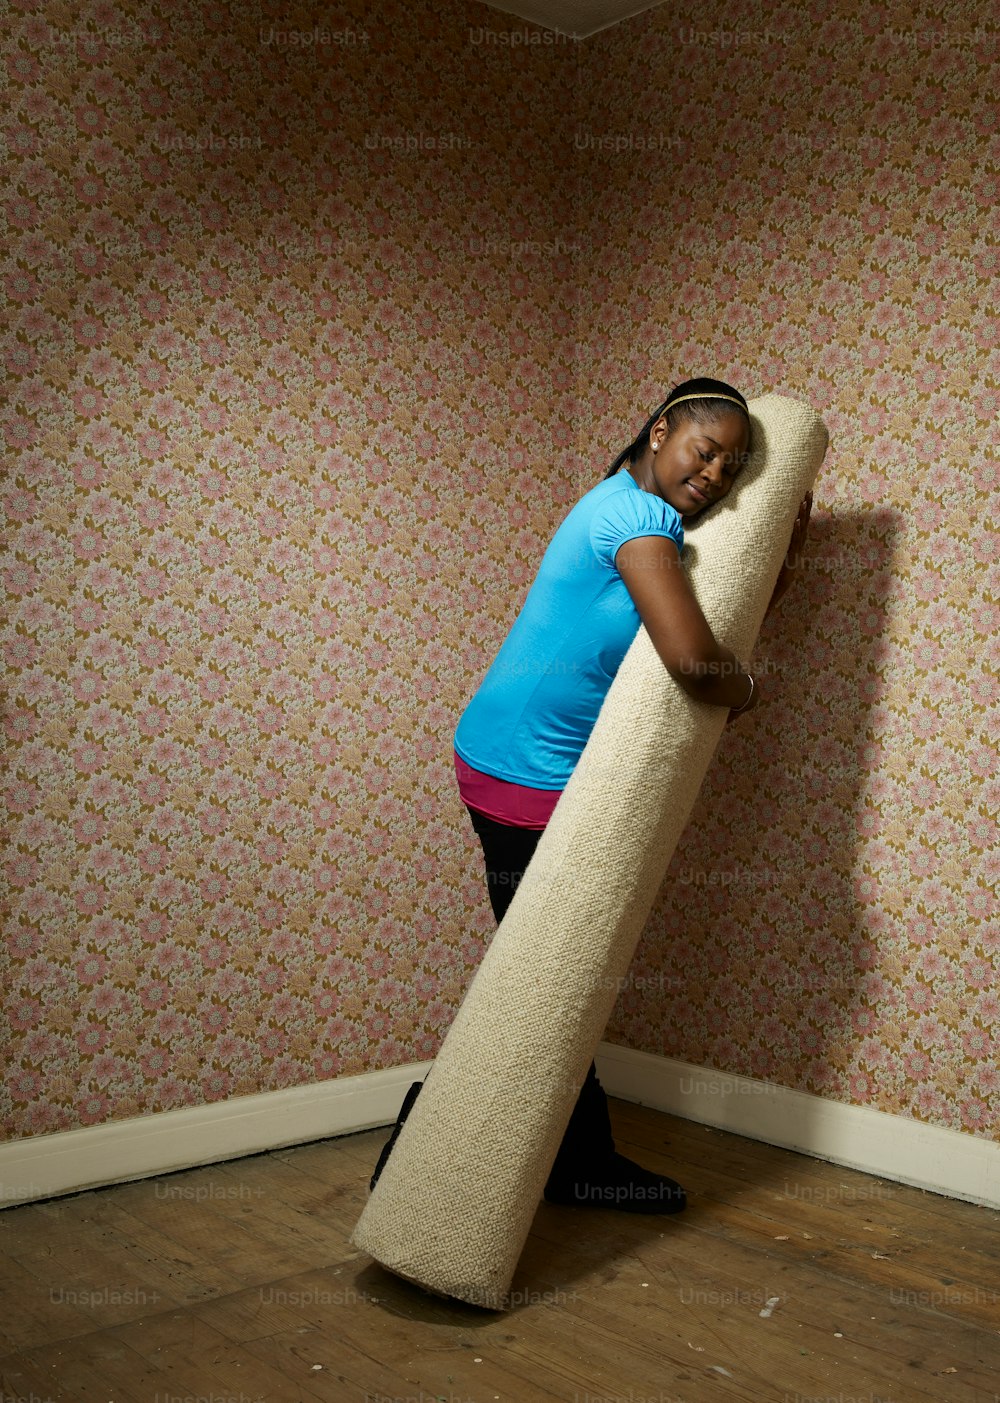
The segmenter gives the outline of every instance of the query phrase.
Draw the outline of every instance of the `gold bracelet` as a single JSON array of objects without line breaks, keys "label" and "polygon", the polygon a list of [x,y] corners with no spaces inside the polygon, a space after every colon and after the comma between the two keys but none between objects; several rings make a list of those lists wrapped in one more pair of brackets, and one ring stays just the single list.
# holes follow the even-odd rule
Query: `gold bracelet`
[{"label": "gold bracelet", "polygon": [[746,700],[740,707],[731,708],[732,711],[737,712],[744,710],[749,705],[753,695],[755,686],[753,677],[748,673],[743,675],[746,675],[751,684],[750,691]]}]

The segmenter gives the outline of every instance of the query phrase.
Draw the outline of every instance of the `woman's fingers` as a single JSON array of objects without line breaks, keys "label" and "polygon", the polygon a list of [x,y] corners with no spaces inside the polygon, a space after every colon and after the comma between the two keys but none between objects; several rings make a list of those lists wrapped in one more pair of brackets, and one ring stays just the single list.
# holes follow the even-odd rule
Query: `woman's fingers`
[{"label": "woman's fingers", "polygon": [[806,495],[800,505],[792,530],[792,535],[786,560],[790,564],[795,564],[806,537],[812,502],[812,494],[810,490]]}]

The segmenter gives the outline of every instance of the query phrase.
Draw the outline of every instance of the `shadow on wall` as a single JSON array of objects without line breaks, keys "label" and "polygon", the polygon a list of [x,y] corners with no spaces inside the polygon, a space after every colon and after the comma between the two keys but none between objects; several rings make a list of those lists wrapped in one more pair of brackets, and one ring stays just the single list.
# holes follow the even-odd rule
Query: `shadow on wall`
[{"label": "shadow on wall", "polygon": [[[762,630],[750,666],[762,683],[763,699],[755,713],[727,727],[691,818],[675,853],[604,1036],[610,1041],[703,1067],[847,1101],[868,1102],[874,1090],[863,1074],[845,1070],[862,1039],[877,1035],[885,1010],[878,1001],[878,950],[864,912],[880,878],[861,865],[859,835],[877,832],[881,722],[872,718],[887,688],[882,669],[897,513],[878,509],[868,512],[814,513],[801,578],[795,581]],[[720,1094],[719,1077],[681,1079],[694,1111],[699,1099]]]}]

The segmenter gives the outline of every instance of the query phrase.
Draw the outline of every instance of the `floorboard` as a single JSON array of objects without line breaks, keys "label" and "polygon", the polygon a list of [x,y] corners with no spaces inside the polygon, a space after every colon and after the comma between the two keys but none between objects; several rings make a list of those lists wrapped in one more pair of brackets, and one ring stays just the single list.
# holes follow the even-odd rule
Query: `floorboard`
[{"label": "floorboard", "polygon": [[0,1213],[0,1398],[35,1403],[441,1403],[877,1403],[1000,1403],[1000,1214],[627,1103],[611,1101],[619,1149],[684,1183],[690,1205],[685,1214],[663,1218],[540,1204],[513,1283],[515,1307],[499,1315],[433,1296],[387,1273],[348,1244],[387,1130],[371,1131],[13,1208]]}]

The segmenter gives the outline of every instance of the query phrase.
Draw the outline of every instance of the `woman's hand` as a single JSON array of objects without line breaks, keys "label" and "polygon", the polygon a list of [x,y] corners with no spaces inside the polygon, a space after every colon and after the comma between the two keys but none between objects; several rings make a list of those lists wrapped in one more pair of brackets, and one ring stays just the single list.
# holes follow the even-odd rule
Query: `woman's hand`
[{"label": "woman's hand", "polygon": [[813,498],[812,491],[808,491],[800,506],[793,527],[790,543],[775,585],[774,591],[765,613],[769,613],[787,590],[792,581],[799,566],[806,537]]}]

